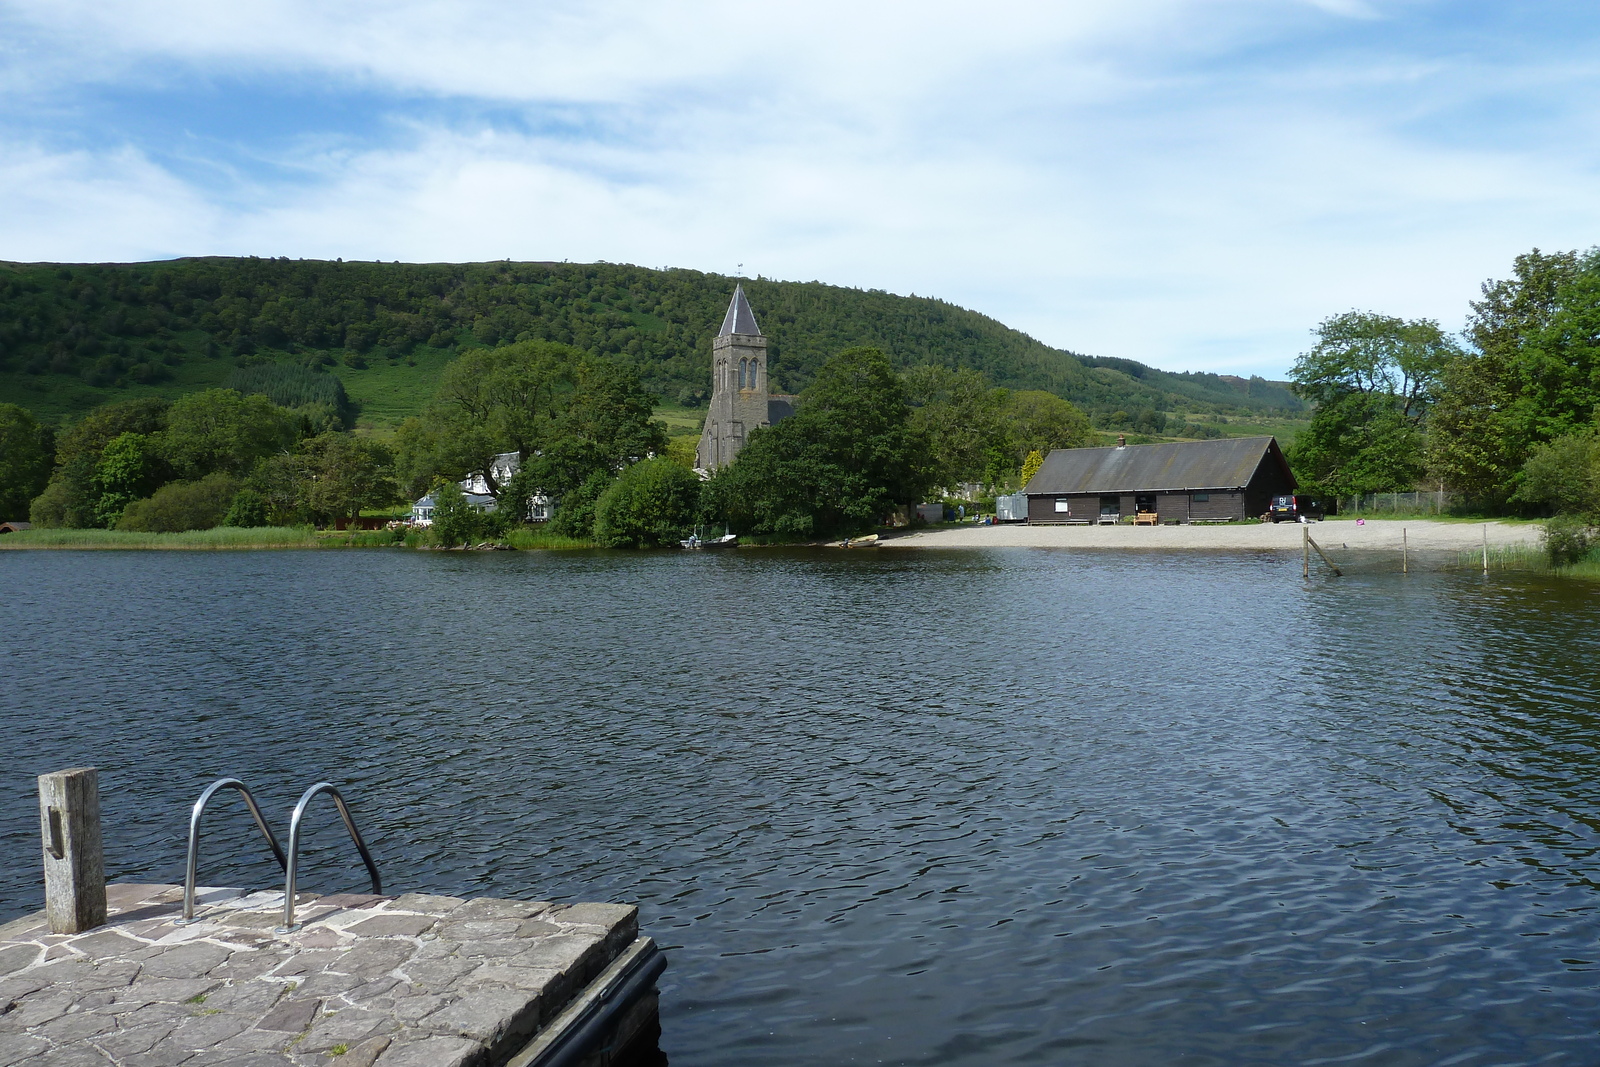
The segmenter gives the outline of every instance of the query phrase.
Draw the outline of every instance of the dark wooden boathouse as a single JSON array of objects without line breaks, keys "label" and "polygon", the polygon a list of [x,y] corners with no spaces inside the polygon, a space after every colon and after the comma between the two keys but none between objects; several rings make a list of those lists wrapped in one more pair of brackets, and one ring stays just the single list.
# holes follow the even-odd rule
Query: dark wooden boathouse
[{"label": "dark wooden boathouse", "polygon": [[1275,438],[1271,436],[1194,442],[1054,450],[1025,488],[1029,524],[1127,522],[1138,516],[1145,522],[1178,523],[1233,520],[1264,515],[1273,496],[1294,493],[1296,481]]}]

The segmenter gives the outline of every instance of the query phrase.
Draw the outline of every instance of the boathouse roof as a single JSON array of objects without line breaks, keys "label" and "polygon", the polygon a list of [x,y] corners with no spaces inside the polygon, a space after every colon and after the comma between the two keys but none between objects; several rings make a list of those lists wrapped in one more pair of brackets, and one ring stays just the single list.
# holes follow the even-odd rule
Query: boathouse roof
[{"label": "boathouse roof", "polygon": [[1264,463],[1278,465],[1291,491],[1296,482],[1274,436],[1205,441],[1053,450],[1024,490],[1029,495],[1056,495],[1241,489],[1247,486]]}]

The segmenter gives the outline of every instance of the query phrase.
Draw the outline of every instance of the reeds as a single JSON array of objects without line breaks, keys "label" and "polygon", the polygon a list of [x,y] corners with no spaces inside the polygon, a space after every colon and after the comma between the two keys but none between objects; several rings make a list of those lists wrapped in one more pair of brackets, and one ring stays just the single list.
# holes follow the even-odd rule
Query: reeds
[{"label": "reeds", "polygon": [[0,536],[0,549],[189,549],[193,550],[316,547],[318,539],[310,527],[267,527],[251,528],[219,527],[214,529],[169,533],[157,533],[87,529],[32,529]]}]

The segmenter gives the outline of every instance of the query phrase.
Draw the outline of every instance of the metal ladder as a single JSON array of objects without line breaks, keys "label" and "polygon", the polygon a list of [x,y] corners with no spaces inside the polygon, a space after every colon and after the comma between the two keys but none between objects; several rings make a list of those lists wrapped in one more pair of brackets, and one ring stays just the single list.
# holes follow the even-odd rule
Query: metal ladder
[{"label": "metal ladder", "polygon": [[370,875],[373,894],[382,894],[381,881],[376,865],[355,823],[345,800],[332,782],[322,781],[314,784],[302,794],[291,815],[289,846],[287,855],[267,824],[251,791],[240,779],[228,777],[217,780],[204,790],[193,806],[189,828],[183,914],[174,924],[185,925],[198,921],[194,915],[200,827],[202,815],[215,793],[227,787],[240,792],[254,820],[267,840],[280,866],[285,871],[284,922],[274,930],[280,934],[292,932],[300,928],[294,917],[298,858],[302,820],[312,799],[323,793],[329,794]]}]

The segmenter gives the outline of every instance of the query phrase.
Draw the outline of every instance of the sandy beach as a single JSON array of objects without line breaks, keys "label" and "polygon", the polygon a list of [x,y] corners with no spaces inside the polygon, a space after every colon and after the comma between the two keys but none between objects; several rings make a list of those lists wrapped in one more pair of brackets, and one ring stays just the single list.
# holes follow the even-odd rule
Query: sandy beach
[{"label": "sandy beach", "polygon": [[[1256,525],[1070,526],[997,525],[939,529],[898,536],[891,541],[894,547],[937,548],[966,548],[973,547],[1229,549],[1300,550],[1303,530],[1299,524],[1263,524]],[[1359,526],[1355,520],[1340,519],[1310,524],[1311,537],[1325,548],[1372,549],[1400,549],[1403,531],[1412,551],[1462,551],[1482,545],[1486,533],[1490,547],[1539,543],[1541,527],[1535,524],[1458,523],[1423,520],[1367,520]]]}]

